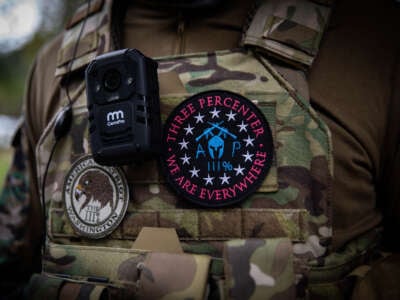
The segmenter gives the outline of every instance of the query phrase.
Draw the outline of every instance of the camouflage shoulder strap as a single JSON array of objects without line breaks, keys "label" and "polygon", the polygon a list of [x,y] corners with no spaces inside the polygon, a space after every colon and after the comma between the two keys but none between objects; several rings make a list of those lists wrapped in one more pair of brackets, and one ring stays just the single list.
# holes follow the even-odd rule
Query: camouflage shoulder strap
[{"label": "camouflage shoulder strap", "polygon": [[62,41],[57,58],[57,67],[55,72],[55,76],[64,76],[69,70],[74,71],[82,68],[98,55],[108,51],[112,48],[111,27],[112,0],[92,0],[81,6],[77,10],[68,23],[64,32]]},{"label": "camouflage shoulder strap", "polygon": [[311,66],[318,52],[322,36],[327,26],[329,20],[333,0],[320,0],[316,1],[304,0],[262,0],[243,37],[242,44],[245,46],[254,46],[261,50],[265,50],[272,56],[303,69]]}]

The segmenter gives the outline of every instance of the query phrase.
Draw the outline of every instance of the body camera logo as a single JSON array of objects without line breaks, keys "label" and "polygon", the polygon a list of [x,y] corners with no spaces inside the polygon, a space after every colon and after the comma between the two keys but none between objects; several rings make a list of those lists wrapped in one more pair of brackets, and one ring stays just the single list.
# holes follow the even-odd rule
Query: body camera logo
[{"label": "body camera logo", "polygon": [[124,112],[121,110],[117,110],[119,111],[112,111],[107,113],[106,118],[106,124],[108,127],[121,124],[125,124],[125,119]]}]

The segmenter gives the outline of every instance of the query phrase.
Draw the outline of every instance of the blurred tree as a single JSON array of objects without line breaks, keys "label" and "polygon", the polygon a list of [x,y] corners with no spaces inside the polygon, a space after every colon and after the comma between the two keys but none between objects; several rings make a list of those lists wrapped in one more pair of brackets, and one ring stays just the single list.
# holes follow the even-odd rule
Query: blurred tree
[{"label": "blurred tree", "polygon": [[[41,21],[37,31],[32,35],[32,39],[22,48],[12,52],[0,54],[0,114],[6,114],[16,116],[20,114],[21,107],[26,78],[30,67],[39,48],[56,34],[61,31],[65,23],[73,12],[85,0],[60,0],[56,1],[52,0],[36,0],[39,8],[40,18]],[[9,5],[15,4],[15,0],[7,0],[1,4],[9,2]]]}]

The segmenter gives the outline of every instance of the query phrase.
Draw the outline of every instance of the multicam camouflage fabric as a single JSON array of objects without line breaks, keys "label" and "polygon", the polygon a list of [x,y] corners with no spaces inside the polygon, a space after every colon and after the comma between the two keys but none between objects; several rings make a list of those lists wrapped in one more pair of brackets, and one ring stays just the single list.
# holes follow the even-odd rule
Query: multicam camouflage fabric
[{"label": "multicam camouflage fabric", "polygon": [[[264,1],[257,11],[248,29],[244,35],[242,43],[245,45],[256,46],[261,49],[290,63],[300,65],[311,66],[317,53],[322,36],[329,19],[331,9],[328,5],[328,1],[297,1],[291,0],[285,1],[271,0],[269,1]],[[321,2],[319,4],[314,2]]]},{"label": "multicam camouflage fabric", "polygon": [[24,230],[22,229],[26,226],[28,213],[30,207],[29,184],[28,182],[29,178],[27,168],[27,164],[24,146],[19,139],[20,134],[17,134],[14,145],[15,150],[12,164],[7,176],[0,198],[0,264],[9,263],[17,258],[22,244]]},{"label": "multicam camouflage fabric", "polygon": [[228,289],[227,294],[230,299],[295,299],[295,281],[293,269],[293,262],[290,239],[280,238],[275,239],[269,239],[233,240],[226,243],[225,252],[225,273]]},{"label": "multicam camouflage fabric", "polygon": [[[91,11],[85,21],[85,13],[87,10],[87,4],[81,7],[81,13],[80,22],[75,23],[72,27],[67,30],[64,35],[60,51],[58,52],[57,63],[56,76],[61,76],[66,74],[69,70],[73,71],[83,67],[84,66],[98,55],[105,52],[107,48],[110,49],[112,41],[110,32],[111,32],[110,20],[112,4],[112,0],[96,0],[92,1],[89,7]],[[77,39],[81,35],[76,53],[74,53]],[[93,10],[97,9],[96,13],[93,14]]]}]

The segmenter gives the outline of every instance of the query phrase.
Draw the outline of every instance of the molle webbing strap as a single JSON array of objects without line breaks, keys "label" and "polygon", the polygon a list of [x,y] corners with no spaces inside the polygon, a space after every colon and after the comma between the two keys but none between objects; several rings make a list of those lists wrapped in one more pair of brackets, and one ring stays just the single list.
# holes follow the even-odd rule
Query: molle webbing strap
[{"label": "molle webbing strap", "polygon": [[78,8],[75,13],[69,21],[66,26],[66,29],[69,29],[80,22],[85,18],[99,11],[102,7],[104,3],[104,0],[92,0],[90,3],[89,12],[88,10],[88,6],[89,4],[87,2]]},{"label": "molle webbing strap", "polygon": [[266,51],[272,56],[294,65],[309,68],[317,55],[322,37],[328,23],[333,1],[284,0],[269,0],[264,1],[260,4],[243,37],[242,44],[245,46],[253,46]]},{"label": "molle webbing strap", "polygon": [[[222,241],[239,237],[244,238],[258,237],[258,238],[281,237],[288,237],[293,241],[305,241],[304,233],[309,231],[307,220],[307,212],[302,209],[282,209],[242,208],[244,209],[218,210],[200,210],[188,209],[184,210],[180,209],[162,210],[139,210],[132,212],[128,211],[118,230],[113,233],[113,237],[121,239],[132,240],[136,239],[142,226],[153,227],[170,227],[171,221],[176,226],[175,228],[181,241],[195,241],[200,239],[204,241]],[[72,230],[70,223],[62,219],[63,211],[60,209],[51,209],[50,214],[49,231],[52,237],[57,238],[63,238],[80,237]]]}]

